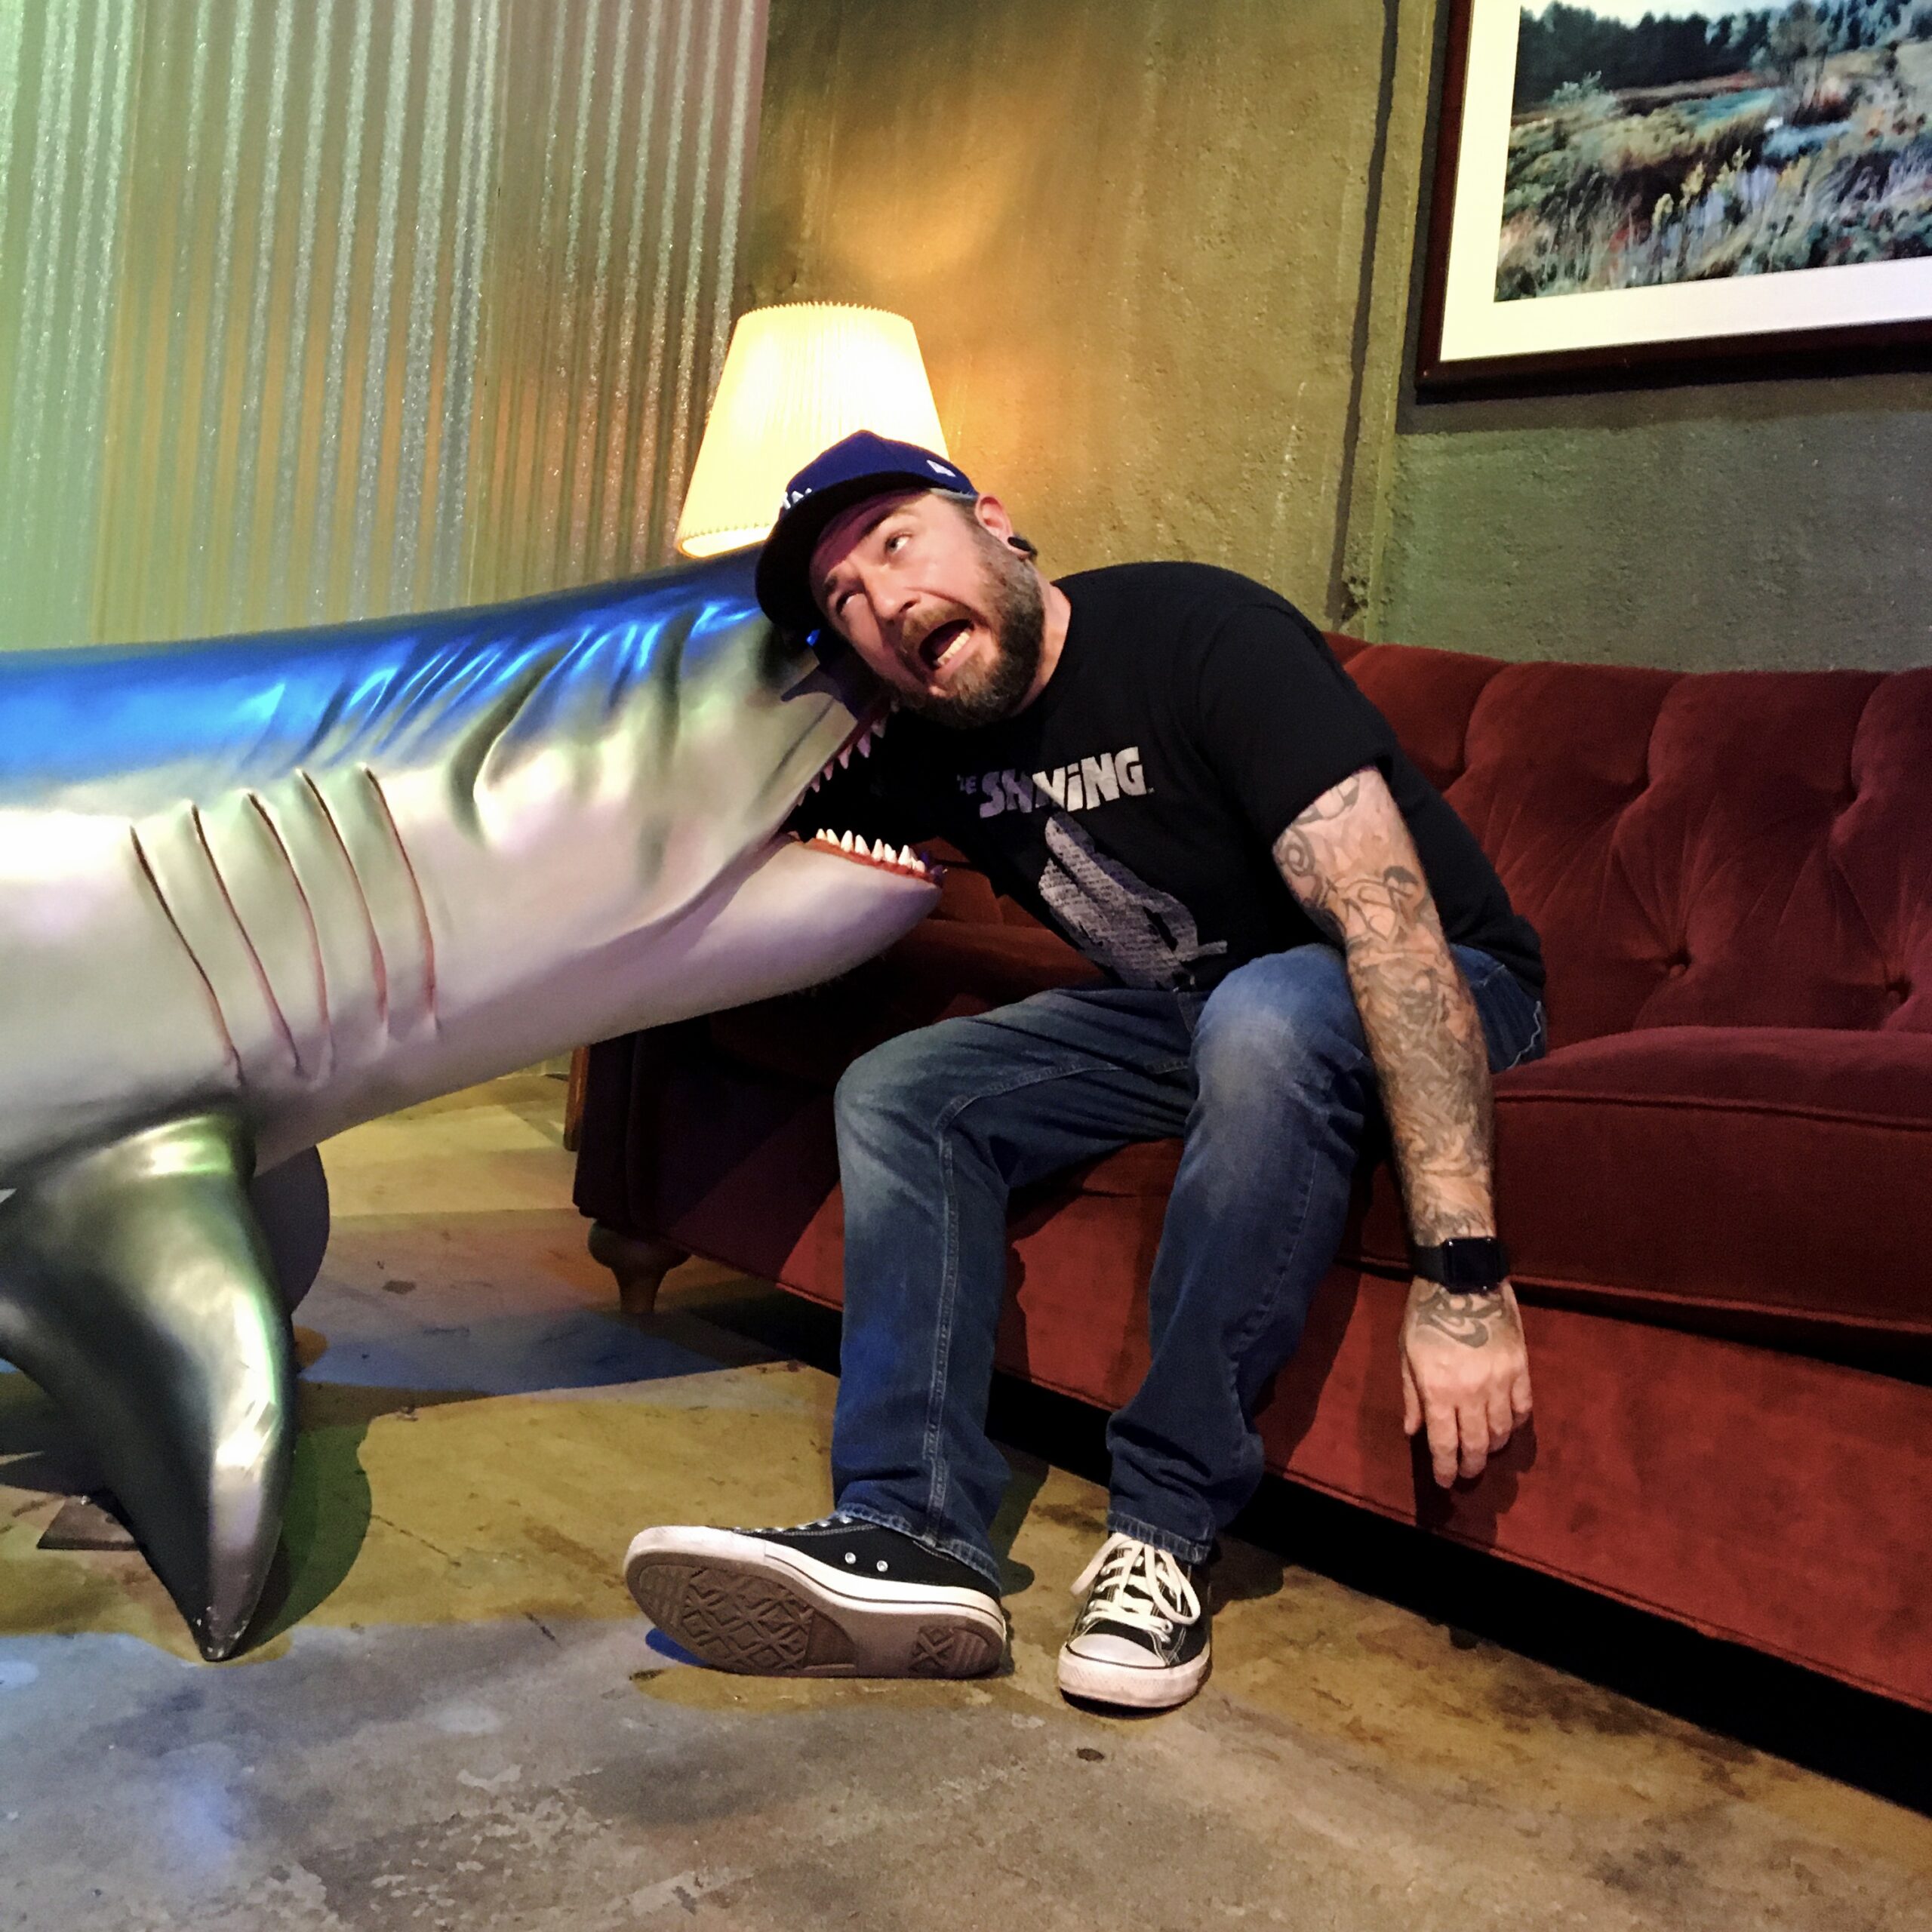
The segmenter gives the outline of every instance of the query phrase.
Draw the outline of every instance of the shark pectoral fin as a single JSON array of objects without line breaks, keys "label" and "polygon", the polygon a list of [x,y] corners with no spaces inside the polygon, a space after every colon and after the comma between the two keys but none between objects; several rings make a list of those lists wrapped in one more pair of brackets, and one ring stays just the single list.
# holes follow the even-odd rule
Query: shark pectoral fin
[{"label": "shark pectoral fin", "polygon": [[319,1152],[310,1147],[270,1169],[257,1171],[249,1189],[249,1199],[265,1241],[286,1307],[292,1312],[315,1283],[325,1256],[330,1232],[330,1205],[327,1180]]},{"label": "shark pectoral fin", "polygon": [[255,1608],[278,1537],[292,1447],[294,1365],[289,1321],[272,1258],[249,1200],[253,1155],[245,1128],[226,1114],[205,1112],[146,1129],[41,1171],[0,1206],[0,1352],[38,1381],[82,1429],[153,1566],[211,1660],[231,1654]]}]

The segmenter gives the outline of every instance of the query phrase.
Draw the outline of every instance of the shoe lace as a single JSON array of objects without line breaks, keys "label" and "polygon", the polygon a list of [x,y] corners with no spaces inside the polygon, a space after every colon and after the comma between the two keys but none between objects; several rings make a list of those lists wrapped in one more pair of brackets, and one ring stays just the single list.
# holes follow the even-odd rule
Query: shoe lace
[{"label": "shoe lace", "polygon": [[1201,1615],[1200,1598],[1180,1561],[1168,1552],[1119,1532],[1110,1536],[1072,1585],[1073,1595],[1091,1592],[1078,1620],[1082,1630],[1103,1620],[1145,1629],[1164,1638],[1176,1623],[1192,1624]]}]

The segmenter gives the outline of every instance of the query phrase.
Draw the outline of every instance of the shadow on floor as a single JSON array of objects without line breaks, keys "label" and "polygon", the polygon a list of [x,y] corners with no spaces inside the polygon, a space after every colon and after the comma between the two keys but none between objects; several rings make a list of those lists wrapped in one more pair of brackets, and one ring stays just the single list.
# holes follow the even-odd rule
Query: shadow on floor
[{"label": "shadow on floor", "polygon": [[[1932,1815],[1932,1716],[1675,1623],[1271,1477],[1232,1530],[1269,1558],[1290,1562],[1446,1627],[1459,1647],[1492,1643],[1690,1723],[1927,1815]],[[1108,1475],[1102,1411],[1003,1375],[997,1377],[989,1417],[992,1434],[1026,1461],[1057,1466],[1104,1485]],[[839,1326],[838,1315],[782,1291],[709,1291],[699,1305],[703,1318],[742,1337],[835,1374]],[[1244,1596],[1278,1586],[1280,1571],[1248,1560],[1236,1589]]]},{"label": "shadow on floor", "polygon": [[291,1629],[325,1602],[348,1577],[368,1533],[373,1509],[371,1488],[360,1455],[368,1426],[377,1417],[480,1398],[477,1392],[388,1389],[305,1381],[300,1385],[300,1420],[279,1544],[243,1648],[251,1651]]},{"label": "shadow on floor", "polygon": [[[369,1425],[378,1417],[484,1398],[485,1391],[392,1388],[304,1381],[297,1383],[300,1417],[280,1540],[258,1608],[242,1647],[245,1654],[298,1624],[329,1598],[347,1577],[366,1539],[372,1518],[371,1492],[360,1456]],[[0,1462],[8,1487],[52,1496],[105,1496],[100,1472],[75,1423],[26,1376],[17,1374],[0,1384]]]}]

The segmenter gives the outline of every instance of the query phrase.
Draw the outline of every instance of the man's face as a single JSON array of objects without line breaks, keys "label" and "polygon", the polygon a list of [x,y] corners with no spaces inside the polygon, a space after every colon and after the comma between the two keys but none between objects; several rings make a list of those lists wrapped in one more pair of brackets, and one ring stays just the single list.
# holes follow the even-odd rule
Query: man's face
[{"label": "man's face", "polygon": [[1003,541],[1011,531],[996,500],[982,497],[969,516],[958,502],[932,492],[903,492],[869,500],[841,513],[822,536],[810,565],[812,592],[833,627],[909,708],[952,728],[974,728],[1010,715],[1028,696],[1040,662],[1044,617],[1038,578],[1030,562]]}]

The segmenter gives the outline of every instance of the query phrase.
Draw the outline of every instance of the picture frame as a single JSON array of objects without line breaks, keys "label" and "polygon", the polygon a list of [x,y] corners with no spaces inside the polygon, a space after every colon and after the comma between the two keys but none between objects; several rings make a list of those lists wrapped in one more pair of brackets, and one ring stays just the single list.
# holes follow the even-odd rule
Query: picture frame
[{"label": "picture frame", "polygon": [[1829,358],[1855,369],[1932,347],[1932,0],[1764,0],[1747,8],[1663,0],[1451,1],[1417,374],[1420,393],[1575,383],[1579,380],[1773,373]]}]

